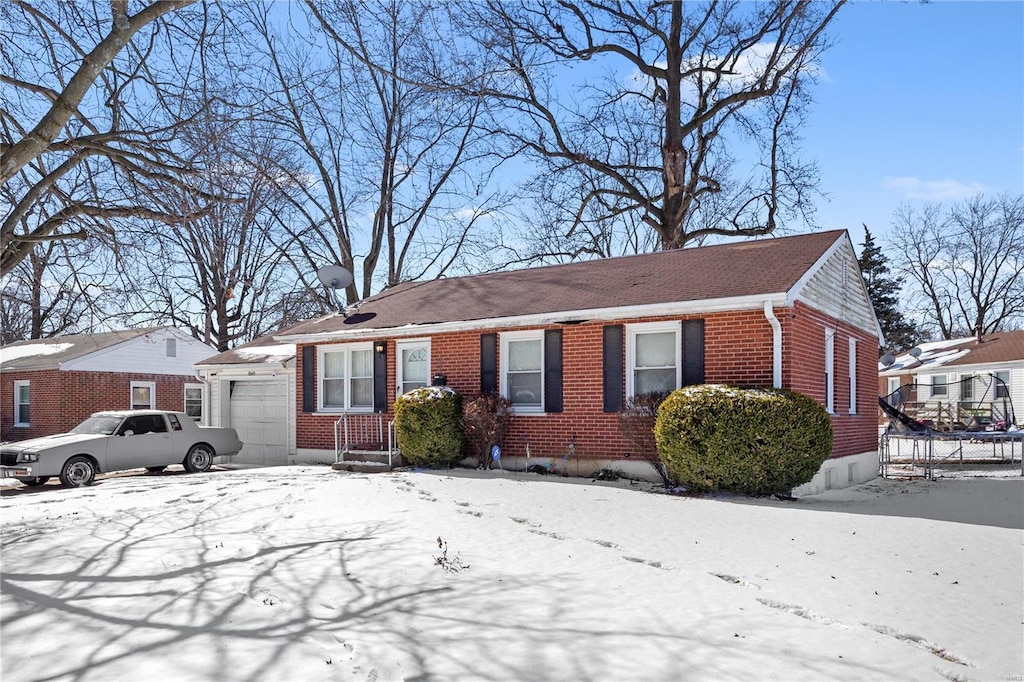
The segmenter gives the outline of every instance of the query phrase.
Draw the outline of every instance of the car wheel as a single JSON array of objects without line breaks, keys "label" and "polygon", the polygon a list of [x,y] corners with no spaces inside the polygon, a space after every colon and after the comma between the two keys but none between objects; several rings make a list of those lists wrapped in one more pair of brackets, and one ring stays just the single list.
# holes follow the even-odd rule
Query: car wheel
[{"label": "car wheel", "polygon": [[147,473],[155,474],[163,472],[166,466],[154,466],[150,467],[146,467]]},{"label": "car wheel", "polygon": [[214,454],[213,450],[210,446],[203,444],[197,444],[190,449],[184,460],[183,465],[187,472],[191,473],[195,473],[207,471],[211,467]]},{"label": "car wheel", "polygon": [[83,456],[75,456],[68,460],[64,465],[60,474],[60,479],[63,484],[68,487],[82,487],[90,485],[94,480],[96,473],[96,468],[92,461],[88,458]]},{"label": "car wheel", "polygon": [[17,479],[27,486],[31,487],[35,487],[43,485],[51,478],[48,476],[38,476],[40,477],[22,478]]}]

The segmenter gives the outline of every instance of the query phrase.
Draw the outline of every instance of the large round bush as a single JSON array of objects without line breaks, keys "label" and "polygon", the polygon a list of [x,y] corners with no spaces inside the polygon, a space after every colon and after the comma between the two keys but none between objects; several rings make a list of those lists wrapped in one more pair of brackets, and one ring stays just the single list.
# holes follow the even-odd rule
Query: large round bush
[{"label": "large round bush", "polygon": [[415,389],[399,397],[395,403],[395,433],[402,455],[413,464],[431,467],[444,467],[452,465],[463,458],[464,438],[460,422],[462,407],[461,396],[448,387],[431,387]]},{"label": "large round bush", "polygon": [[655,429],[659,455],[671,476],[693,491],[703,492],[719,489],[755,495],[787,493],[797,486],[810,481],[832,450],[833,435],[830,417],[824,407],[805,395],[782,389],[746,389],[710,384],[680,388],[663,401],[658,411]]}]

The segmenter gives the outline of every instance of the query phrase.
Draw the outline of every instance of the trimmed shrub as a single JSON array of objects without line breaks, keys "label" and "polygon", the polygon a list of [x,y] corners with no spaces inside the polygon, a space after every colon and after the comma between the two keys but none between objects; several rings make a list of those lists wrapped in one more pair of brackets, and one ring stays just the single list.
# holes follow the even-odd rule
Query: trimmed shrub
[{"label": "trimmed shrub", "polygon": [[632,445],[638,458],[650,464],[658,474],[666,488],[672,487],[674,484],[658,454],[655,436],[655,424],[659,406],[670,393],[664,392],[649,392],[635,395],[627,399],[622,410],[618,414],[620,432]]},{"label": "trimmed shrub", "polygon": [[764,388],[744,389],[720,385],[701,385],[682,388],[669,395],[659,408],[655,430],[659,454],[670,476],[693,491],[702,492],[718,489],[754,495],[787,493],[794,487],[810,481],[831,452],[833,440],[831,420],[825,408],[807,396],[789,390]]},{"label": "trimmed shrub", "polygon": [[490,468],[492,464],[491,450],[494,445],[500,445],[508,430],[512,413],[512,403],[506,398],[495,393],[485,393],[464,404],[461,420],[464,435],[477,456],[478,468]]},{"label": "trimmed shrub", "polygon": [[447,467],[463,459],[464,439],[460,425],[461,407],[461,396],[448,387],[431,386],[415,389],[398,397],[394,405],[396,439],[404,457],[415,465],[431,467]]}]

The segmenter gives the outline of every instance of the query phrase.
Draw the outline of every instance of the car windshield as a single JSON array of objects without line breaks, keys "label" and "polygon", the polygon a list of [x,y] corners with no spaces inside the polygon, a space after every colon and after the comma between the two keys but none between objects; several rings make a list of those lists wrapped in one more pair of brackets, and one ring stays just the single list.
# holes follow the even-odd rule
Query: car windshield
[{"label": "car windshield", "polygon": [[112,435],[120,424],[123,418],[117,415],[93,415],[72,429],[71,433],[86,434]]}]

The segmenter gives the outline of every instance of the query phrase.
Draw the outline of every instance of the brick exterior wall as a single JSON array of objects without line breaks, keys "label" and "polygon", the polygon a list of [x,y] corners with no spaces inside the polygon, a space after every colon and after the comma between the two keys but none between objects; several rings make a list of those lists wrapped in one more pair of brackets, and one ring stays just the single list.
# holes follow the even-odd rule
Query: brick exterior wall
[{"label": "brick exterior wall", "polygon": [[[602,332],[606,325],[703,318],[705,326],[705,380],[709,383],[729,383],[747,386],[772,386],[772,329],[761,310],[712,313],[699,316],[626,319],[540,327],[532,329],[562,329],[563,358],[563,412],[540,415],[522,415],[513,418],[510,432],[502,446],[504,456],[524,456],[528,443],[532,458],[566,457],[572,442],[575,456],[584,459],[623,458],[633,447],[619,432],[617,414],[602,412]],[[799,303],[792,309],[775,309],[783,328],[783,384],[824,403],[825,325],[837,328],[835,351],[835,457],[874,450],[877,445],[877,339],[841,323]],[[446,374],[448,385],[468,398],[480,393],[480,331],[437,334],[431,337],[431,374]],[[303,413],[300,399],[296,423],[298,448],[333,450],[335,414]],[[849,415],[848,337],[858,338],[857,415]],[[395,394],[395,340],[387,339],[387,390],[390,404]],[[302,345],[298,347],[296,374],[298,396],[303,394]],[[523,331],[499,328],[487,331]],[[390,406],[385,420],[394,416]],[[502,366],[499,343],[498,367]]]},{"label": "brick exterior wall", "polygon": [[[0,376],[0,441],[14,441],[66,432],[96,411],[129,409],[131,381],[156,383],[156,409],[180,411],[184,409],[184,384],[198,382],[194,376],[46,370],[37,371],[3,372]],[[14,381],[30,380],[30,427],[14,427]]]}]

